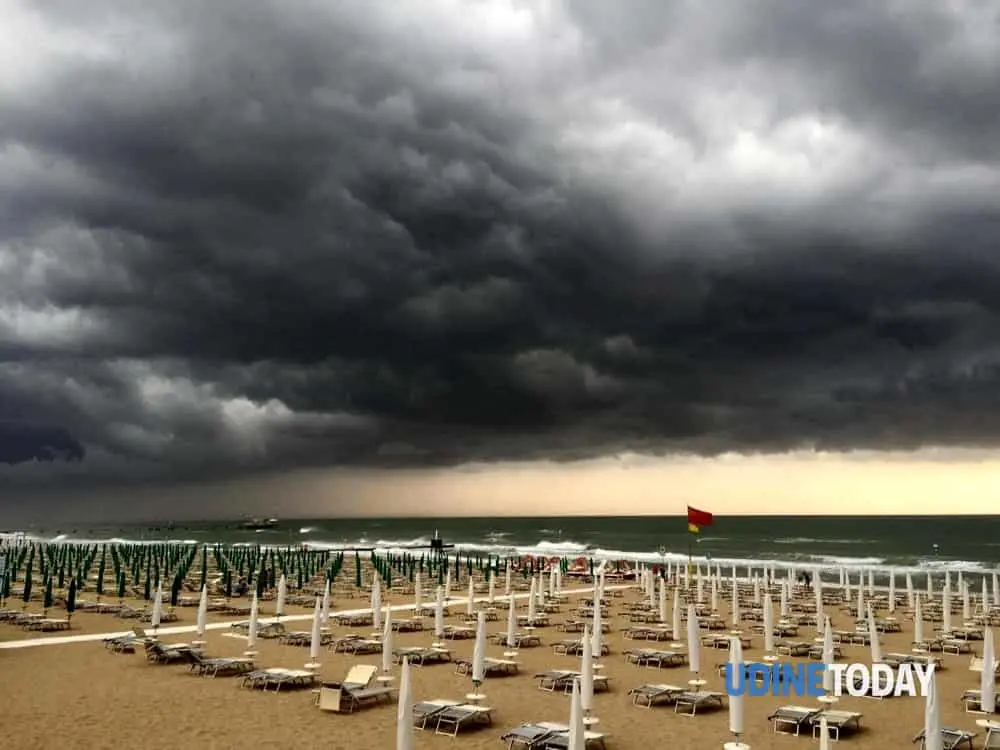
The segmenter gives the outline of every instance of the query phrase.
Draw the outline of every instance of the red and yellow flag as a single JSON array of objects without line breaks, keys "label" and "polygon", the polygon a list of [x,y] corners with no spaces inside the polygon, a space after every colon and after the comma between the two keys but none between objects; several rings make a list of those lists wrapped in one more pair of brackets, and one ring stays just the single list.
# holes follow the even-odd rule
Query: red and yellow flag
[{"label": "red and yellow flag", "polygon": [[688,529],[690,533],[699,534],[702,527],[712,525],[713,521],[713,515],[709,512],[704,511],[688,506],[687,510],[688,522]]}]

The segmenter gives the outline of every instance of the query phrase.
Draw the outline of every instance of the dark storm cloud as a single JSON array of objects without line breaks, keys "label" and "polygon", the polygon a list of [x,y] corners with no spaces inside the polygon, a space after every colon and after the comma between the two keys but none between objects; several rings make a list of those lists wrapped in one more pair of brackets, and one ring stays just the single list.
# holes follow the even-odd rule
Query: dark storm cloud
[{"label": "dark storm cloud", "polygon": [[997,414],[1000,203],[1000,67],[996,22],[980,5],[838,3],[804,10],[795,2],[762,2],[727,10],[665,2],[624,4],[390,3],[121,3],[25,5],[0,34],[20,66],[0,73],[0,457],[4,482],[198,477],[293,465],[458,463],[466,460],[575,459],[627,450],[659,453],[993,445],[1000,439]]}]

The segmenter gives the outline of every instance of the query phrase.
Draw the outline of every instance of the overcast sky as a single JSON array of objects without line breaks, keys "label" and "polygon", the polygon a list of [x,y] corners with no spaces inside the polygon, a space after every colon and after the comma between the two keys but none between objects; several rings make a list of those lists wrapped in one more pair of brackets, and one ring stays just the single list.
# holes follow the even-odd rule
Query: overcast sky
[{"label": "overcast sky", "polygon": [[671,0],[481,0],[29,1],[0,0],[0,495],[10,509],[43,508],[41,497],[90,497],[120,485],[143,512],[165,503],[172,485],[203,486],[306,470],[358,471],[396,486],[386,471],[431,469],[439,479],[466,462],[580,461],[621,454],[696,455],[988,449],[1000,442],[1000,15],[993,0],[683,2]]}]

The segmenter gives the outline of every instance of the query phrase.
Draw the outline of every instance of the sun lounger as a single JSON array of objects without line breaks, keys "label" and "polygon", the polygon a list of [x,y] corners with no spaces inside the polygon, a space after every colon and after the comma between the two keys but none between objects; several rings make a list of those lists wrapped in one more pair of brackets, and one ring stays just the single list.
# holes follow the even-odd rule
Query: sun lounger
[{"label": "sun lounger", "polygon": [[191,664],[190,670],[201,676],[233,676],[242,675],[254,671],[254,660],[247,658],[206,658],[196,651],[191,651],[187,654]]},{"label": "sun lounger", "polygon": [[471,627],[446,625],[444,628],[443,637],[449,640],[468,640],[476,637],[476,628]]},{"label": "sun lounger", "polygon": [[147,660],[152,663],[163,664],[187,661],[192,648],[185,644],[163,644],[157,641],[153,641],[145,643],[145,651]]},{"label": "sun lounger", "polygon": [[831,709],[827,709],[819,712],[809,720],[812,727],[813,738],[820,738],[822,730],[821,719],[826,718],[829,736],[834,741],[839,741],[842,733],[861,731],[862,713]]},{"label": "sun lounger", "polygon": [[[520,662],[510,659],[500,659],[489,657],[484,658],[484,671],[486,677],[495,676],[511,675],[519,673],[520,666]],[[472,658],[462,658],[454,660],[456,674],[467,675],[472,673],[473,663]]]},{"label": "sun lounger", "polygon": [[789,734],[797,736],[801,734],[803,730],[808,729],[812,719],[816,717],[821,713],[821,709],[792,705],[780,707],[767,717],[772,727],[772,732],[776,734]]},{"label": "sun lounger", "polygon": [[[968,732],[960,729],[950,728],[942,728],[941,733],[944,750],[959,750],[964,744],[968,750],[973,750],[973,739],[977,736],[976,733]],[[913,743],[920,743],[921,748],[926,748],[925,736],[925,732],[923,730],[913,738]]]},{"label": "sun lounger", "polygon": [[382,650],[382,645],[381,641],[368,638],[353,637],[351,638],[340,639],[333,644],[333,650],[337,652],[355,655],[365,655],[380,654]]},{"label": "sun lounger", "polygon": [[398,664],[402,662],[403,657],[408,657],[410,664],[416,666],[423,666],[429,664],[438,664],[451,661],[452,657],[449,649],[430,647],[412,646],[410,647],[401,647],[393,649],[393,661]]},{"label": "sun lounger", "polygon": [[379,669],[372,665],[355,665],[348,673],[343,682],[330,682],[322,684],[316,702],[323,711],[352,713],[357,708],[382,702],[391,702],[395,694],[395,690],[389,687],[375,686],[374,681]]},{"label": "sun lounger", "polygon": [[972,713],[1000,713],[1000,691],[995,696],[993,712],[983,711],[981,690],[976,689],[965,690],[961,698],[965,712]]},{"label": "sun lounger", "polygon": [[[542,750],[568,750],[569,746],[569,732],[566,730],[554,733],[542,741],[541,746]],[[591,731],[584,731],[584,747],[599,750],[606,748],[606,742],[607,734]]]},{"label": "sun lounger", "polygon": [[425,701],[414,704],[413,709],[414,726],[422,730],[427,728],[428,724],[434,722],[438,714],[450,707],[462,705],[462,702],[448,699],[433,699],[435,700]]},{"label": "sun lounger", "polygon": [[402,633],[423,631],[424,627],[423,619],[415,618],[409,618],[405,619],[397,619],[392,621],[392,629],[396,632]]},{"label": "sun lounger", "polygon": [[554,729],[552,724],[523,724],[507,731],[501,736],[501,740],[507,743],[508,750],[541,750],[543,741],[560,732],[558,728]]},{"label": "sun lounger", "polygon": [[723,708],[725,694],[711,691],[692,691],[682,693],[676,697],[674,705],[674,713],[683,713],[689,716],[695,716],[698,710],[713,710]]},{"label": "sun lounger", "polygon": [[949,653],[957,655],[970,653],[972,649],[971,645],[968,640],[956,639],[944,639],[941,643],[941,650],[945,653]]},{"label": "sun lounger", "polygon": [[[578,656],[582,654],[583,646],[581,639],[574,639],[572,640],[564,640],[553,644],[553,649],[555,653],[562,655]],[[610,647],[602,642],[601,647],[601,655],[605,656],[610,654]]]},{"label": "sun lounger", "polygon": [[1000,721],[993,721],[987,720],[981,724],[986,730],[986,735],[984,739],[983,750],[1000,750]]},{"label": "sun lounger", "polygon": [[775,644],[775,650],[778,655],[785,655],[795,657],[807,656],[813,647],[811,643],[799,641],[781,641]]},{"label": "sun lounger", "polygon": [[273,692],[280,692],[281,688],[298,689],[313,686],[317,680],[316,673],[305,670],[293,670],[281,668],[271,668],[263,670],[255,670],[245,674],[241,683],[241,687],[260,689],[266,692],[269,688],[273,688]]},{"label": "sun lounger", "polygon": [[332,618],[337,626],[358,627],[371,626],[373,623],[373,617],[370,611],[365,613],[351,614],[344,614],[336,615]]},{"label": "sun lounger", "polygon": [[572,670],[551,670],[533,675],[539,681],[538,688],[549,692],[554,692],[564,681],[574,679],[580,674]]},{"label": "sun lounger", "polygon": [[435,733],[455,737],[461,731],[482,725],[492,725],[492,707],[464,704],[448,707],[436,715],[436,724]]},{"label": "sun lounger", "polygon": [[667,684],[644,684],[629,690],[633,705],[642,708],[650,708],[658,704],[672,704],[678,695],[686,692],[686,688]]},{"label": "sun lounger", "polygon": [[[970,659],[969,670],[980,673],[983,671],[984,665],[984,661],[982,657],[978,656],[972,656]],[[1000,677],[1000,658],[994,662],[994,673]]]}]

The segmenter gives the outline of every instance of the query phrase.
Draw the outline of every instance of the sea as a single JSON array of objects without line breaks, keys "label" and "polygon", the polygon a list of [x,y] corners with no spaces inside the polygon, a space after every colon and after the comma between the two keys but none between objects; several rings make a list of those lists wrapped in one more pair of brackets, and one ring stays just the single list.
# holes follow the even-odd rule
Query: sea
[{"label": "sea", "polygon": [[891,569],[902,571],[993,573],[1000,570],[1000,516],[865,517],[789,516],[719,516],[697,536],[688,532],[685,517],[500,517],[299,519],[279,521],[276,528],[260,530],[240,528],[244,519],[122,525],[76,525],[70,529],[25,528],[14,530],[33,538],[58,542],[171,542],[310,546],[317,549],[374,548],[388,550],[419,548],[436,535],[457,550],[472,554],[513,555],[582,556],[652,563],[692,559],[728,565],[757,566],[772,562],[827,569]]}]

